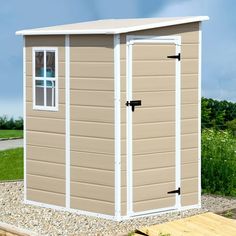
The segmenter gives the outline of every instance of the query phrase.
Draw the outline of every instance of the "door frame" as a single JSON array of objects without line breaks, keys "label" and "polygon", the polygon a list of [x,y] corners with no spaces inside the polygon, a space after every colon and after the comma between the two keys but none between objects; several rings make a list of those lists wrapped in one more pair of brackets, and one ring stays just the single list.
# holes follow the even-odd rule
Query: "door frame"
[{"label": "door frame", "polygon": [[[176,194],[175,205],[174,207],[162,208],[138,212],[133,212],[133,166],[132,149],[133,151],[132,132],[133,127],[132,120],[132,114],[131,107],[126,106],[126,162],[127,168],[126,173],[127,195],[127,216],[131,217],[134,216],[167,211],[174,210],[179,210],[181,207],[181,195]],[[141,35],[127,35],[126,38],[126,100],[131,102],[132,98],[132,48],[133,44],[137,43],[152,44],[150,43],[169,44],[174,44],[176,54],[181,53],[181,36],[163,36]],[[175,145],[175,164],[176,168],[175,175],[176,185],[176,189],[181,187],[181,78],[181,65],[179,60],[176,60],[175,77],[176,75],[175,92]]]}]

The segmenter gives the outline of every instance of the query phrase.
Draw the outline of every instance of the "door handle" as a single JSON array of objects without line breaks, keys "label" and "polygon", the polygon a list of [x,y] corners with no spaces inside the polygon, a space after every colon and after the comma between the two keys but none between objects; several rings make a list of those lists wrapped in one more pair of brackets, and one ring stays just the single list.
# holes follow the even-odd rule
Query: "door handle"
[{"label": "door handle", "polygon": [[131,106],[132,108],[132,112],[134,112],[135,108],[135,106],[141,106],[141,100],[135,100],[131,101],[128,101],[126,102],[126,106]]}]

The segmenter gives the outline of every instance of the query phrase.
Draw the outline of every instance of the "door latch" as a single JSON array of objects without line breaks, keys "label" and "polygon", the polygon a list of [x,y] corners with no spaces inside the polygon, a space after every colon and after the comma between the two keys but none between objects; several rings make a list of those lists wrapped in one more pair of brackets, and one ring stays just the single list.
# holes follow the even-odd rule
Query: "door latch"
[{"label": "door latch", "polygon": [[179,196],[181,192],[180,187],[176,190],[175,190],[167,192],[167,194],[173,194],[178,193]]},{"label": "door latch", "polygon": [[178,59],[179,62],[181,59],[181,54],[179,53],[176,55],[167,56],[167,58]]},{"label": "door latch", "polygon": [[135,100],[131,101],[128,101],[126,102],[126,106],[131,106],[132,108],[132,112],[134,112],[135,108],[135,106],[141,106],[141,100]]}]

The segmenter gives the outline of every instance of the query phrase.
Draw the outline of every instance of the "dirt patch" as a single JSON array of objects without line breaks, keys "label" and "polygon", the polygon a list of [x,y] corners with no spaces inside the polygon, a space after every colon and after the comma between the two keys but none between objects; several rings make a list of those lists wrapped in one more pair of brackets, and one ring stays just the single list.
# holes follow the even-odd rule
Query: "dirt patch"
[{"label": "dirt patch", "polygon": [[236,220],[236,208],[232,209],[231,209],[218,213],[216,213],[227,218],[234,219]]}]

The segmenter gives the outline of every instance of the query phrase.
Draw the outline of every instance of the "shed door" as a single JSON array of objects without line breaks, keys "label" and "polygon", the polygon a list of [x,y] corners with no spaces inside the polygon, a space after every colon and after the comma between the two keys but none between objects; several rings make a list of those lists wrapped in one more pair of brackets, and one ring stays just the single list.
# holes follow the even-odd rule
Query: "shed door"
[{"label": "shed door", "polygon": [[130,52],[129,57],[132,61],[129,65],[130,82],[128,87],[130,100],[141,100],[141,106],[136,106],[133,112],[130,106],[127,107],[128,115],[128,147],[130,154],[128,157],[130,159],[131,175],[129,180],[131,188],[129,192],[130,196],[130,215],[142,212],[159,211],[177,208],[178,193],[167,194],[170,191],[177,190],[180,181],[177,173],[179,165],[176,161],[176,72],[177,59],[168,59],[167,56],[171,56],[176,54],[176,45],[172,43],[167,44],[163,44],[157,43],[134,43]]}]

